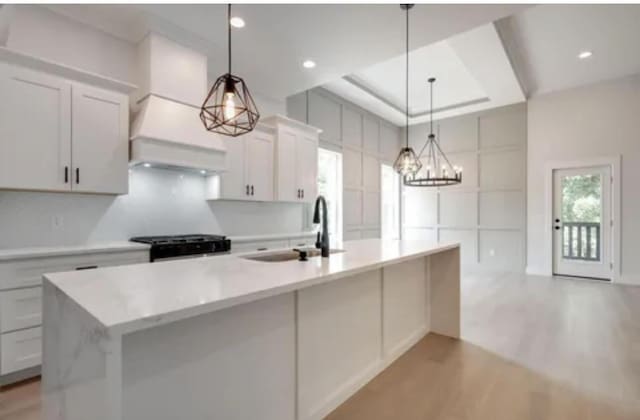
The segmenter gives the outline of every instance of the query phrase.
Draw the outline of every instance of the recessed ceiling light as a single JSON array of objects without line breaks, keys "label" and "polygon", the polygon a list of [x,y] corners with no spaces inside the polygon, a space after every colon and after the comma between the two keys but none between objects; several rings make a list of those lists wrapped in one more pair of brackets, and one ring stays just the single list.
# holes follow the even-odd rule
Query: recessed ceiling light
[{"label": "recessed ceiling light", "polygon": [[151,164],[149,163],[144,163],[143,166],[147,168],[151,167]]},{"label": "recessed ceiling light", "polygon": [[245,22],[242,18],[235,16],[230,19],[230,25],[236,28],[242,28],[245,26]]},{"label": "recessed ceiling light", "polygon": [[585,59],[591,57],[593,53],[592,52],[587,50],[588,51],[583,51],[578,54],[578,58],[581,59]]},{"label": "recessed ceiling light", "polygon": [[203,175],[205,175],[207,173],[206,170],[202,170],[199,172]]},{"label": "recessed ceiling light", "polygon": [[310,69],[315,67],[316,65],[316,63],[314,61],[310,60],[305,60],[302,64],[304,68]]}]

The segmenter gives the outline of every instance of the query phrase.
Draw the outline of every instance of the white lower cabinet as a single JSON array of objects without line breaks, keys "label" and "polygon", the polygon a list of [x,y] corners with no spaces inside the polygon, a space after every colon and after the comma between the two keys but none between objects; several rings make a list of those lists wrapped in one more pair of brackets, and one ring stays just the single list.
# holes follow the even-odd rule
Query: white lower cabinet
[{"label": "white lower cabinet", "polygon": [[0,342],[0,371],[3,375],[34,367],[40,365],[42,361],[42,331],[41,327],[36,327],[4,334],[2,334]]},{"label": "white lower cabinet", "polygon": [[[38,373],[36,369],[41,363],[42,342],[41,338],[42,310],[42,275],[49,273],[149,262],[149,253],[145,250],[136,250],[50,257],[22,258],[0,262],[0,386]],[[20,375],[13,378],[11,375],[16,373]]]},{"label": "white lower cabinet", "polygon": [[42,287],[33,287],[31,288],[19,289],[0,292],[0,333],[4,333],[20,329],[41,325],[42,321]]}]

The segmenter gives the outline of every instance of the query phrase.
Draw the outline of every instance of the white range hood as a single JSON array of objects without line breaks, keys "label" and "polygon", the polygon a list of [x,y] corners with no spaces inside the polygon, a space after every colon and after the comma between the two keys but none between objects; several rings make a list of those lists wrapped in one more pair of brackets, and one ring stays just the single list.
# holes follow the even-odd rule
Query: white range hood
[{"label": "white range hood", "polygon": [[225,170],[226,147],[220,135],[206,131],[199,117],[200,106],[207,93],[207,57],[156,34],[150,34],[138,45],[139,90],[135,99],[135,106],[131,129],[131,164],[149,163],[155,166],[194,169],[216,172]]}]

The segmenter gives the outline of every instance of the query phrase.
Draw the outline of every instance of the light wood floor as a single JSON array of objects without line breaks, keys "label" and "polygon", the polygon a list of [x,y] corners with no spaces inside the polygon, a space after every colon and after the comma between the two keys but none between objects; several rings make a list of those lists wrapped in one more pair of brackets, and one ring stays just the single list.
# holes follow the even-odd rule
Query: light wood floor
[{"label": "light wood floor", "polygon": [[[586,280],[557,279],[517,275],[466,277],[463,283],[463,340],[454,340],[432,334],[428,336],[329,416],[329,420],[380,420],[384,419],[405,420],[569,420],[640,420],[640,287],[626,287]],[[0,390],[0,420],[36,420],[40,418],[39,381],[33,381]]]}]

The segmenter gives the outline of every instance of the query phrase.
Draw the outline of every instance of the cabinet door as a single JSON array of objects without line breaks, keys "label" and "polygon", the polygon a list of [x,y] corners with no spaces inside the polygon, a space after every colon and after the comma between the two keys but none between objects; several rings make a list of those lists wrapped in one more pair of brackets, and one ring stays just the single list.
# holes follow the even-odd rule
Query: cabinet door
[{"label": "cabinet door", "polygon": [[299,193],[300,188],[298,180],[296,176],[296,148],[297,138],[299,134],[294,130],[286,128],[280,128],[278,134],[276,179],[277,185],[277,200],[293,202],[300,200]]},{"label": "cabinet door", "polygon": [[128,146],[128,130],[129,126],[128,119],[129,113],[127,96],[86,86],[74,84],[72,88],[72,149],[73,179],[72,190],[79,192],[118,194],[126,194],[128,190]]},{"label": "cabinet door", "polygon": [[248,180],[246,179],[245,160],[246,157],[245,144],[248,134],[237,138],[225,137],[224,142],[227,150],[225,159],[226,163],[226,171],[220,175],[221,183],[221,199],[242,200],[249,199],[248,190]]},{"label": "cabinet door", "polygon": [[273,182],[274,178],[273,173],[273,146],[274,140],[272,135],[265,133],[253,131],[247,139],[247,170],[249,183],[251,191],[250,199],[257,201],[272,201],[274,196],[273,191]]},{"label": "cabinet door", "polygon": [[0,63],[0,188],[39,190],[66,191],[70,190],[70,182],[65,182],[65,171],[71,171],[71,139],[70,132],[71,92],[70,85],[64,80],[17,67]]},{"label": "cabinet door", "polygon": [[302,201],[311,202],[315,200],[317,193],[317,170],[318,160],[317,156],[318,150],[318,146],[317,139],[306,135],[299,135],[296,147],[296,162],[297,166],[296,171],[298,182],[303,192],[303,196]]}]

